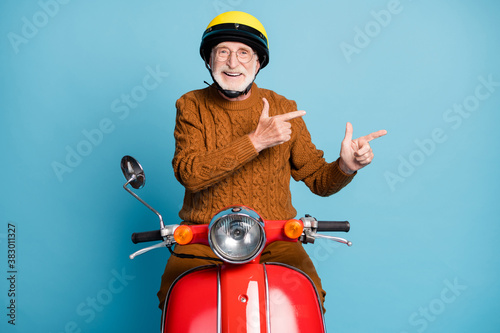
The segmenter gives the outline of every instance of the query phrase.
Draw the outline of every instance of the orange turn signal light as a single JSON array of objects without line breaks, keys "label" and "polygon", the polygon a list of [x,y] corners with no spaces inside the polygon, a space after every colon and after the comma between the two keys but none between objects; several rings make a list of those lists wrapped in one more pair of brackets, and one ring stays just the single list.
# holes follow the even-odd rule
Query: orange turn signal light
[{"label": "orange turn signal light", "polygon": [[190,243],[192,241],[193,237],[193,233],[192,229],[188,226],[184,225],[181,225],[176,228],[174,232],[174,238],[177,243],[181,245],[185,245]]},{"label": "orange turn signal light", "polygon": [[294,219],[290,219],[285,223],[284,227],[284,231],[286,236],[292,239],[296,239],[300,237],[302,235],[304,227],[303,224],[304,223],[300,220]]}]

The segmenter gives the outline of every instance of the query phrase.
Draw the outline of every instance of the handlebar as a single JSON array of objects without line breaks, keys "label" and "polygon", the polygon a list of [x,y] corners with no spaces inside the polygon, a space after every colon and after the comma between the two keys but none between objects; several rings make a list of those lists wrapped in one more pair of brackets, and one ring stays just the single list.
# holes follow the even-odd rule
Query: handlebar
[{"label": "handlebar", "polygon": [[[349,232],[350,228],[350,225],[348,221],[318,221],[318,225],[317,232]],[[140,232],[132,234],[131,239],[134,244],[153,241],[159,241],[163,240],[160,230],[154,230],[152,231]]]},{"label": "handlebar", "polygon": [[155,241],[159,241],[163,240],[162,236],[161,235],[160,230],[152,230],[154,231],[149,231],[143,232],[133,233],[131,237],[133,243],[135,244],[145,242]]},{"label": "handlebar", "polygon": [[350,228],[350,223],[347,221],[318,221],[318,226],[317,231],[320,232],[329,232],[327,231],[334,232],[349,232]]},{"label": "handlebar", "polygon": [[[350,229],[350,225],[348,221],[317,221],[317,232],[348,232]],[[151,230],[153,231],[140,232],[132,234],[131,239],[134,244],[153,241],[160,241],[164,240],[164,239],[160,230]],[[321,238],[319,234],[315,234],[313,238],[315,237],[319,237]],[[324,238],[330,238],[330,236],[324,236]],[[173,234],[173,230],[171,230],[172,236]],[[206,235],[203,236],[206,238]]]}]

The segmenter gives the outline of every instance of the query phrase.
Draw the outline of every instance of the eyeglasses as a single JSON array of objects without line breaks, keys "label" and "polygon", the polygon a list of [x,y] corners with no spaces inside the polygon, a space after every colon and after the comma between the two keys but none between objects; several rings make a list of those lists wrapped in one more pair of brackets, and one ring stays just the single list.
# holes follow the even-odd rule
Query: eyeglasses
[{"label": "eyeglasses", "polygon": [[[248,49],[239,49],[235,52],[237,58],[240,63],[248,63],[252,60],[255,53]],[[234,51],[232,51],[225,47],[222,47],[215,49],[215,60],[218,62],[224,62],[228,60],[231,55]]]}]

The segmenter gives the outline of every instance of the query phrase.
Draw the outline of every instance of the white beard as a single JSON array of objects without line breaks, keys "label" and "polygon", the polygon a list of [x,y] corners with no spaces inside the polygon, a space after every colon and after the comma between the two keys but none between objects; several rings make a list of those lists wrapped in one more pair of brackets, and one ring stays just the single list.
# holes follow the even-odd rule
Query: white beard
[{"label": "white beard", "polygon": [[[220,67],[217,72],[213,71],[213,76],[216,81],[224,90],[239,91],[239,92],[243,91],[252,83],[255,78],[256,73],[257,69],[257,63],[256,61],[253,69],[251,74],[250,71],[248,71],[241,65],[231,70],[227,65]],[[243,82],[239,84],[235,83],[228,83],[223,80],[223,76],[225,76],[224,72],[235,73],[239,73],[244,74],[245,78]]]}]

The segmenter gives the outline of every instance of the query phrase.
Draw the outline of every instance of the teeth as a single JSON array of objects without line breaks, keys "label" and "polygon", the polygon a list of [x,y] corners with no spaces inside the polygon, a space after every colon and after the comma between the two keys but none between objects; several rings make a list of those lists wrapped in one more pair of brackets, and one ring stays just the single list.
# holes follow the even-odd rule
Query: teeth
[{"label": "teeth", "polygon": [[224,73],[229,76],[231,76],[235,77],[241,75],[241,73],[226,73],[228,72]]}]

